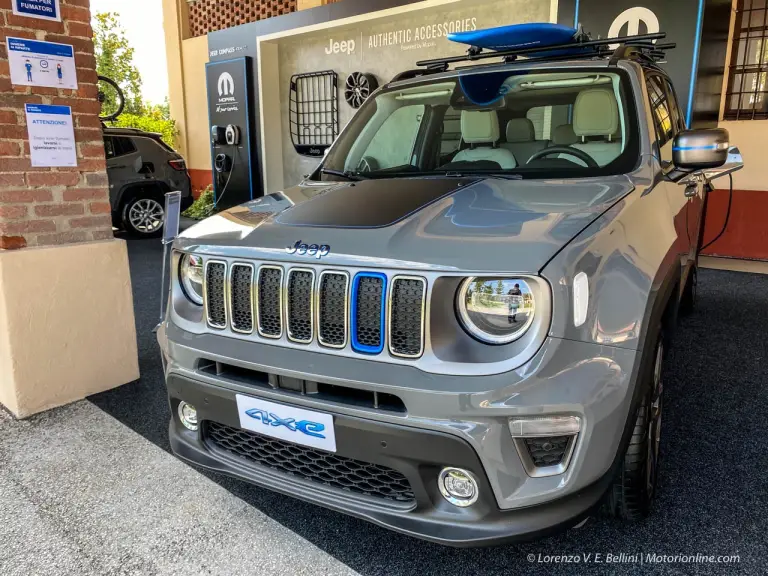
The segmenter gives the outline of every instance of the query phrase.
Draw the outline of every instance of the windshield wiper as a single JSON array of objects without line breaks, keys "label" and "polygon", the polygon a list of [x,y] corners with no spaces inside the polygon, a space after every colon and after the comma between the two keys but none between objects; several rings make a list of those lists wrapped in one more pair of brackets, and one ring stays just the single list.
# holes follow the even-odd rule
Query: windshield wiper
[{"label": "windshield wiper", "polygon": [[366,178],[359,173],[357,173],[350,171],[341,171],[330,169],[325,168],[321,168],[320,173],[325,174],[341,177],[351,181],[360,181]]},{"label": "windshield wiper", "polygon": [[513,180],[522,180],[523,176],[519,174],[512,174],[503,172],[481,171],[463,171],[465,172],[457,171],[447,171],[445,172],[438,172],[438,174],[448,177],[486,177],[490,176],[502,179]]}]

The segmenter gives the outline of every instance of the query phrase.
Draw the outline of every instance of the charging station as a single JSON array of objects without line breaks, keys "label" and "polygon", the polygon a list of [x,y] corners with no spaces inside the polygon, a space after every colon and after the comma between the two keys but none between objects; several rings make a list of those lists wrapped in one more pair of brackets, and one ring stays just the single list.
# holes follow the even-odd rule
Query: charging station
[{"label": "charging station", "polygon": [[211,163],[213,167],[213,184],[215,204],[218,209],[231,207],[245,202],[261,195],[261,186],[254,181],[251,163],[252,134],[250,129],[251,121],[252,83],[250,79],[251,62],[248,56],[210,63],[206,64],[206,76],[211,152]]}]

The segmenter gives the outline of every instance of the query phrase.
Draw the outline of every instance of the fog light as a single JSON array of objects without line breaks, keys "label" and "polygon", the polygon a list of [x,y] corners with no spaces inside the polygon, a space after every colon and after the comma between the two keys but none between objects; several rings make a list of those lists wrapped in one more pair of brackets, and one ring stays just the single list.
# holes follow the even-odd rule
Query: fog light
[{"label": "fog light", "polygon": [[198,424],[197,413],[195,407],[181,400],[178,407],[178,414],[183,425],[190,430],[194,431],[198,429]]},{"label": "fog light", "polygon": [[444,468],[441,472],[438,479],[438,484],[440,491],[447,501],[459,507],[466,507],[471,505],[477,500],[479,493],[477,484],[474,478],[470,472],[456,468]]}]

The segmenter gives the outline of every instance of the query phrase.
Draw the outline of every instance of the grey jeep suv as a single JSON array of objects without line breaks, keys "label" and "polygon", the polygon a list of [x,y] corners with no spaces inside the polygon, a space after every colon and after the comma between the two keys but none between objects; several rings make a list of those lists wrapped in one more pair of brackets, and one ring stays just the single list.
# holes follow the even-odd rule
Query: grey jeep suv
[{"label": "grey jeep suv", "polygon": [[182,211],[193,202],[190,180],[185,161],[181,156],[161,140],[160,134],[129,128],[104,127],[103,132],[113,225],[135,236],[144,237],[158,236],[161,232],[165,218],[164,209],[164,193],[171,191],[182,191]]},{"label": "grey jeep suv", "polygon": [[670,79],[643,48],[621,46],[616,53],[564,60],[532,59],[460,68],[433,66],[403,75],[373,93],[345,128],[315,172],[299,185],[218,214],[183,233],[174,244],[168,311],[159,331],[171,411],[170,439],[173,452],[184,460],[411,535],[452,545],[477,545],[534,537],[578,523],[600,505],[618,518],[635,519],[647,516],[656,487],[663,406],[664,351],[679,315],[693,307],[702,212],[710,179],[741,167],[722,130],[688,130]]}]

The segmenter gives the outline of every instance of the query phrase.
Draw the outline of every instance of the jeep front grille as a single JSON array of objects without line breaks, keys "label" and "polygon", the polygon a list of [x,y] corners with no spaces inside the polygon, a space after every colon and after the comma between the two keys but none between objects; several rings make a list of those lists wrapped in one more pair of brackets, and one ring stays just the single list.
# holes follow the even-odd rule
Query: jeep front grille
[{"label": "jeep front grille", "polygon": [[265,337],[278,338],[282,335],[282,283],[283,273],[282,268],[275,266],[266,266],[260,266],[257,284],[257,325],[259,334]]},{"label": "jeep front grille", "polygon": [[210,260],[206,263],[205,274],[205,304],[207,321],[210,326],[217,329],[224,329],[227,325],[227,319],[225,295],[226,262]]},{"label": "jeep front grille", "polygon": [[417,357],[421,355],[423,348],[423,328],[425,305],[426,282],[423,278],[415,277],[399,276],[394,278],[390,295],[389,320],[389,342],[390,350],[393,355],[405,357]]},{"label": "jeep front grille", "polygon": [[427,281],[422,277],[396,275],[389,279],[385,274],[377,272],[359,272],[353,276],[342,270],[315,270],[311,268],[285,268],[269,264],[257,266],[246,262],[231,262],[212,259],[205,262],[205,313],[208,325],[217,330],[230,328],[233,332],[246,335],[257,332],[260,337],[286,340],[300,344],[316,343],[323,347],[341,349],[349,347],[356,352],[366,354],[380,354],[387,343],[390,355],[405,358],[419,358],[424,352]]},{"label": "jeep front grille", "polygon": [[346,345],[347,333],[348,302],[347,298],[348,286],[348,275],[344,273],[324,271],[320,275],[318,293],[318,339],[321,345],[336,348],[342,348]]},{"label": "jeep front grille", "polygon": [[232,329],[237,332],[244,333],[251,333],[253,330],[253,303],[252,298],[253,276],[254,273],[253,266],[249,264],[236,263],[231,266],[231,284],[230,288],[231,310],[231,319]]},{"label": "jeep front grille", "polygon": [[300,343],[310,343],[313,338],[313,330],[312,313],[313,305],[314,271],[306,269],[292,269],[288,272],[287,291],[287,335],[290,340]]},{"label": "jeep front grille", "polygon": [[277,471],[342,490],[402,503],[414,502],[415,498],[412,488],[404,475],[396,470],[377,464],[362,461],[269,437],[253,432],[206,420],[203,424],[203,438],[206,443],[255,464],[268,467]]}]

